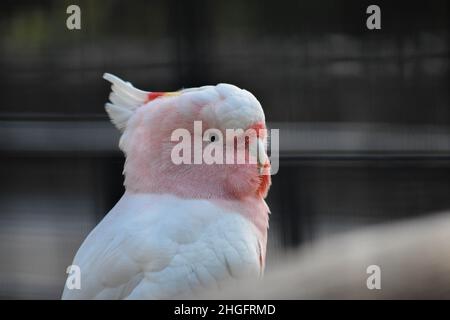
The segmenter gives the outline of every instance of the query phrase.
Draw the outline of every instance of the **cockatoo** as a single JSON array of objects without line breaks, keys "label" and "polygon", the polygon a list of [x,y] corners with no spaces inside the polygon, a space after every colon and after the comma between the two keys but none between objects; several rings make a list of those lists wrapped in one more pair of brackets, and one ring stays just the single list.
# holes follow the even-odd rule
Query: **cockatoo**
[{"label": "cockatoo", "polygon": [[[262,275],[265,262],[269,209],[264,200],[271,182],[269,174],[261,174],[261,168],[270,168],[270,161],[264,148],[266,141],[264,112],[258,100],[249,92],[228,83],[181,90],[174,92],[148,92],[137,89],[130,84],[111,74],[104,74],[104,78],[112,83],[112,90],[105,108],[112,122],[122,133],[118,146],[125,153],[124,178],[125,192],[119,201],[86,238],[76,254],[73,263],[80,271],[80,288],[64,288],[62,299],[157,299],[192,298],[206,289],[222,288],[225,282],[234,281],[245,278],[257,278]],[[176,129],[183,129],[193,135],[199,135],[193,128],[194,121],[202,121],[201,147],[205,148],[212,143],[225,143],[226,138],[221,141],[214,135],[204,135],[207,129],[217,129],[226,137],[226,129],[255,129],[259,133],[251,139],[257,139],[257,152],[246,144],[247,158],[256,157],[257,162],[240,164],[175,163],[173,159],[173,150],[178,141],[173,141],[172,134]]]}]

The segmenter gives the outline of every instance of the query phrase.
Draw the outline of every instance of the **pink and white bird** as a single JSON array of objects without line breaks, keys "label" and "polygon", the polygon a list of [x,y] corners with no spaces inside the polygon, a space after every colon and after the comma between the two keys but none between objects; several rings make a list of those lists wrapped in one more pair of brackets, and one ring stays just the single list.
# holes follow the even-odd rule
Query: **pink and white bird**
[{"label": "pink and white bird", "polygon": [[[249,92],[229,84],[220,84],[165,93],[141,91],[111,74],[105,74],[104,78],[112,83],[111,102],[106,104],[105,108],[116,127],[122,131],[119,145],[126,157],[124,171],[126,191],[119,201],[87,237],[79,249],[73,262],[81,271],[81,289],[69,289],[66,285],[62,299],[165,299],[194,297],[206,289],[220,288],[227,282],[245,278],[257,278],[262,275],[265,261],[269,210],[264,200],[270,185],[270,174],[261,175],[259,170],[270,166],[265,150],[260,149],[255,153],[248,148],[249,155],[257,158],[256,163],[235,164],[175,164],[171,157],[172,151],[177,142],[170,139],[173,131],[180,128],[187,129],[194,137],[193,121],[202,121],[202,147],[212,143],[215,138],[208,141],[203,134],[205,130],[212,128],[220,130],[226,137],[226,129],[253,129],[263,132],[266,127],[263,109],[257,99]],[[266,136],[262,133],[256,136],[258,146],[265,145]]]}]

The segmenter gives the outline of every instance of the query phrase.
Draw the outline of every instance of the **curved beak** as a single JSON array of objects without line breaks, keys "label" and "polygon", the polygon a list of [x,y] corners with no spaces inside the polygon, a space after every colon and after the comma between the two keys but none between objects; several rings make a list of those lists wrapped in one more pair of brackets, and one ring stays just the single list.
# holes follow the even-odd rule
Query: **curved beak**
[{"label": "curved beak", "polygon": [[266,152],[265,144],[263,140],[259,138],[256,139],[256,144],[251,144],[249,149],[251,154],[257,159],[257,164],[259,172],[260,175],[265,174],[267,173],[264,172],[267,167],[269,167],[269,159]]}]

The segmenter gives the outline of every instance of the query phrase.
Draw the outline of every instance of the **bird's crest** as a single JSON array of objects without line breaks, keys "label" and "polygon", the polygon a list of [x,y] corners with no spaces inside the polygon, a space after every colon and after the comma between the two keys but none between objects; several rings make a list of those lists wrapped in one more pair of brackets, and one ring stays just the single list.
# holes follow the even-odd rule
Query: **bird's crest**
[{"label": "bird's crest", "polygon": [[112,122],[119,130],[123,131],[126,127],[128,121],[136,110],[136,109],[145,104],[160,97],[175,96],[180,94],[180,92],[152,92],[140,90],[134,87],[130,82],[126,82],[114,75],[108,73],[104,73],[103,78],[111,83],[111,92],[109,96],[110,102],[106,103],[105,108]]}]

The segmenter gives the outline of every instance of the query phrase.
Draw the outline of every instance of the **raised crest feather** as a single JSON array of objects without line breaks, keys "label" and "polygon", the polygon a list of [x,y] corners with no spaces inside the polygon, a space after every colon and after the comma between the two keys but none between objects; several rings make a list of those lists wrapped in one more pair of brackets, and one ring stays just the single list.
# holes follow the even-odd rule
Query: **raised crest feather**
[{"label": "raised crest feather", "polygon": [[103,78],[111,83],[111,87],[112,91],[109,96],[110,103],[105,104],[105,108],[112,122],[119,130],[123,131],[126,127],[128,120],[136,109],[147,102],[150,92],[137,89],[130,82],[126,82],[114,75],[108,73],[104,73]]},{"label": "raised crest feather", "polygon": [[127,123],[129,119],[132,115],[133,113],[134,112],[126,108],[109,103],[106,103],[105,108],[110,118],[112,123],[121,131],[123,132],[125,130]]}]

